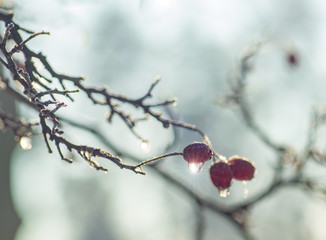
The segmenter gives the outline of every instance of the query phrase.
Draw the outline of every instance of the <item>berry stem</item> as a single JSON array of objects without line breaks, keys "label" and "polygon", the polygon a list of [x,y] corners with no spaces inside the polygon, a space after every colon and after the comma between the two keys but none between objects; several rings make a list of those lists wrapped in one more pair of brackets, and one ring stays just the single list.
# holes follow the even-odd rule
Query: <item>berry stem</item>
[{"label": "berry stem", "polygon": [[147,160],[142,162],[137,165],[136,164],[136,168],[138,168],[144,165],[146,165],[152,162],[160,160],[164,158],[172,156],[183,155],[183,153],[177,152],[174,152],[170,153],[164,154],[154,158]]},{"label": "berry stem", "polygon": [[213,160],[216,161],[216,157],[220,160],[227,161],[226,157],[222,155],[221,155],[214,151],[213,154]]}]

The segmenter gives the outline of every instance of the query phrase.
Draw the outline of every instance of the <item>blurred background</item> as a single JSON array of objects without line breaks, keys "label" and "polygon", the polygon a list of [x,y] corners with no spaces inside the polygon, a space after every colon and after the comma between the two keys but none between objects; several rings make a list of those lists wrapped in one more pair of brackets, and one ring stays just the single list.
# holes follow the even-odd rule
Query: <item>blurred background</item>
[{"label": "blurred background", "polygon": [[[144,95],[158,74],[163,78],[154,91],[153,102],[170,97],[178,97],[178,105],[171,110],[177,119],[194,124],[209,136],[216,151],[226,156],[238,154],[249,158],[255,163],[258,171],[255,180],[246,185],[251,196],[263,190],[270,182],[277,155],[263,144],[246,126],[236,108],[222,108],[217,105],[218,99],[229,92],[227,79],[235,73],[240,54],[259,41],[269,40],[273,43],[258,54],[248,79],[247,93],[256,121],[275,142],[290,146],[300,153],[306,142],[312,108],[323,106],[326,102],[325,92],[326,30],[326,2],[315,0],[283,0],[213,1],[175,0],[56,0],[50,1],[30,0],[0,1],[5,5],[13,8],[16,22],[25,28],[37,31],[45,30],[51,32],[51,36],[41,36],[28,43],[32,49],[44,54],[57,72],[77,76],[84,75],[88,86],[108,86],[110,91],[136,98]],[[14,240],[92,240],[134,240],[193,239],[197,212],[191,199],[177,188],[144,166],[147,176],[140,176],[104,161],[99,162],[109,168],[107,175],[92,169],[82,160],[77,158],[72,165],[62,161],[57,153],[49,154],[42,138],[33,138],[31,150],[22,150],[9,135],[0,134],[2,146],[1,150],[8,166],[7,175],[2,176],[11,182],[4,182],[3,188],[10,186],[11,199],[6,195],[1,195],[3,210],[12,204],[21,222]],[[323,199],[306,193],[300,189],[288,187],[282,189],[255,205],[249,220],[249,230],[256,239],[325,239],[326,204]],[[153,119],[140,124],[135,130],[150,142],[150,148],[145,153],[141,148],[141,143],[119,119],[115,118],[110,126],[105,120],[106,109],[91,104],[84,94],[80,92],[75,98],[75,102],[66,102],[69,106],[59,111],[62,115],[100,129],[115,146],[122,151],[144,160],[163,153],[173,139],[173,129],[165,129]],[[240,183],[234,183],[227,198],[221,198],[210,181],[206,165],[199,175],[190,175],[183,159],[176,157],[162,161],[162,168],[199,194],[221,205],[230,205],[244,201],[244,186]],[[222,216],[206,210],[205,215],[205,231],[203,239],[243,239],[236,229]],[[77,143],[100,147],[109,151],[108,147],[86,132],[71,127],[64,129],[65,135]],[[188,144],[202,139],[188,130],[178,129],[178,140],[170,151],[181,151]],[[16,103],[16,112],[28,119],[37,119],[38,115],[23,105]],[[306,172],[325,183],[325,170],[310,164]],[[294,67],[287,62],[287,51],[295,50],[299,57],[298,65]],[[325,140],[322,133],[319,138],[320,149],[325,150]],[[7,99],[4,107],[14,110]],[[11,239],[7,234],[0,239]],[[132,162],[125,157],[124,162]]]}]

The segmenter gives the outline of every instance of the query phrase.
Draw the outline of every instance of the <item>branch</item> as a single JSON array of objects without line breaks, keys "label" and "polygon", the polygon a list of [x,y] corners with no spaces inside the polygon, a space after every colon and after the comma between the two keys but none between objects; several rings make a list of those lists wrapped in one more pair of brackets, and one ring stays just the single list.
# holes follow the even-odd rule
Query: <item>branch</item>
[{"label": "branch", "polygon": [[16,53],[20,52],[27,42],[40,35],[51,35],[49,34],[51,33],[47,32],[42,31],[42,32],[35,33],[28,37],[28,38],[21,42],[12,49],[9,53],[10,55],[14,55],[12,54]]},{"label": "branch", "polygon": [[[43,135],[47,143],[47,134],[50,140],[55,142],[60,154],[61,158],[66,161],[71,162],[73,160],[69,160],[63,156],[60,148],[60,144],[64,144],[69,151],[75,150],[82,158],[88,162],[90,166],[98,170],[108,171],[107,169],[97,164],[91,157],[97,158],[99,157],[107,159],[114,163],[122,169],[127,169],[140,174],[145,174],[137,165],[135,166],[122,163],[121,159],[118,157],[116,157],[109,153],[98,148],[91,147],[86,145],[77,145],[60,136],[56,135],[46,124],[45,119],[41,114],[40,118],[40,122],[43,130]],[[51,149],[48,144],[49,151],[51,151]]]}]

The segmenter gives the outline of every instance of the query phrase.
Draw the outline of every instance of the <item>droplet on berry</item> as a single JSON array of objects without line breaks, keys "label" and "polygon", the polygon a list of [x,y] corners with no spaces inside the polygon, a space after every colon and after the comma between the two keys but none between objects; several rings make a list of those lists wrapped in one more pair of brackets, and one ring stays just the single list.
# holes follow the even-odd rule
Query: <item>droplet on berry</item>
[{"label": "droplet on berry", "polygon": [[247,198],[249,193],[247,186],[247,181],[242,181],[244,189],[244,198]]},{"label": "droplet on berry", "polygon": [[215,162],[210,166],[210,175],[212,183],[216,186],[220,193],[221,198],[222,197],[226,197],[228,194],[228,188],[230,187],[232,179],[232,172],[230,167],[226,161],[222,160]]},{"label": "droplet on berry", "polygon": [[242,181],[250,180],[254,177],[256,169],[253,163],[251,162],[246,158],[238,156],[233,156],[229,158],[228,166],[229,165],[232,171],[233,177],[234,179]]},{"label": "droplet on berry", "polygon": [[191,173],[199,173],[203,167],[204,163],[212,157],[212,151],[208,145],[204,143],[195,142],[195,143],[190,144],[186,147],[184,148],[183,153],[183,157],[188,163],[188,167]]},{"label": "droplet on berry", "polygon": [[188,163],[188,166],[189,170],[192,174],[196,174],[200,172],[204,164],[205,163],[199,162],[191,162],[193,163]]},{"label": "droplet on berry", "polygon": [[219,190],[219,194],[221,198],[222,196],[224,198],[228,196],[229,194],[229,190],[230,189],[227,188]]}]

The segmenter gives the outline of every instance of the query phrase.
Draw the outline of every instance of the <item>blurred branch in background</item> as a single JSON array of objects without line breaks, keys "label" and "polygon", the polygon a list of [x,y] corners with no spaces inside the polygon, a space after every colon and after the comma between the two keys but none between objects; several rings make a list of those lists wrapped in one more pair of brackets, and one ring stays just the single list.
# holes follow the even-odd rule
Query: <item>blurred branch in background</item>
[{"label": "blurred branch in background", "polygon": [[[11,189],[12,179],[10,175],[11,172],[10,169],[11,156],[14,150],[16,144],[15,140],[15,136],[21,136],[19,137],[27,136],[31,136],[31,129],[32,125],[24,123],[21,119],[19,119],[12,117],[17,114],[15,104],[15,98],[11,95],[5,92],[0,90],[0,106],[7,114],[0,110],[0,142],[1,156],[0,179],[0,187],[1,191],[0,204],[0,239],[14,239],[16,232],[21,224],[21,220],[17,213],[13,203],[13,198],[11,193]],[[3,69],[0,65],[0,74],[3,75]],[[6,129],[11,129],[14,131],[6,131]]]}]

